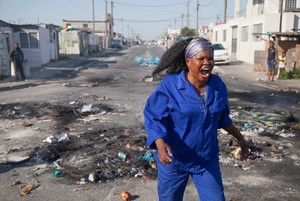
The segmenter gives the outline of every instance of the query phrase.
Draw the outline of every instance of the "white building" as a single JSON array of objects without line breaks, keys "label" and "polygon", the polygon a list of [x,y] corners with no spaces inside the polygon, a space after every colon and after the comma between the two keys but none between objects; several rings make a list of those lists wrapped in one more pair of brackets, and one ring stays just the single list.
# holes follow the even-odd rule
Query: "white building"
[{"label": "white building", "polygon": [[[235,55],[236,59],[239,60],[250,63],[254,63],[254,54],[256,50],[266,50],[268,42],[264,41],[269,39],[267,33],[277,32],[291,32],[300,30],[300,0],[282,0],[282,16],[280,12],[281,8],[280,4],[281,0],[248,0],[246,10],[240,10],[240,0],[235,0],[234,18],[225,24],[214,26],[213,31],[213,36],[212,41],[222,43],[225,47],[229,49],[232,55]],[[266,40],[261,40],[260,37]]]}]

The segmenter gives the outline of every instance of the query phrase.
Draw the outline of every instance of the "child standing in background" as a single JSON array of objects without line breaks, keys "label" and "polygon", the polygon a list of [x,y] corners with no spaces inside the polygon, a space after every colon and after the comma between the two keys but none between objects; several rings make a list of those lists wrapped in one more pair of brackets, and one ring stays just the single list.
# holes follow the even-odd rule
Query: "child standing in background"
[{"label": "child standing in background", "polygon": [[278,58],[279,63],[278,66],[278,71],[277,78],[279,78],[281,73],[282,73],[285,68],[286,64],[286,53],[284,50],[282,53]]}]

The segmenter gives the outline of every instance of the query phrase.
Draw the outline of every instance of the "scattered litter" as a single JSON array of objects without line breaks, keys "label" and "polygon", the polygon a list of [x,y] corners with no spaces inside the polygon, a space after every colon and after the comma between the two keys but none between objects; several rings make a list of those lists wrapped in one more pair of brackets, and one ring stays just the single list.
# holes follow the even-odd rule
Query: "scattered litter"
[{"label": "scattered litter", "polygon": [[295,133],[279,133],[278,135],[282,137],[288,138],[289,137],[295,137]]},{"label": "scattered litter", "polygon": [[296,192],[296,189],[292,187],[287,188],[285,189],[289,192],[293,192],[292,193]]},{"label": "scattered litter", "polygon": [[126,191],[124,191],[120,194],[120,198],[125,201],[131,201],[132,199],[132,197],[130,193]]},{"label": "scattered litter", "polygon": [[4,163],[12,164],[16,164],[23,163],[29,160],[31,158],[29,157],[15,156],[11,156],[5,160]]},{"label": "scattered litter", "polygon": [[53,162],[53,163],[56,167],[56,169],[60,170],[64,168],[58,163],[62,161],[62,159],[59,159]]},{"label": "scattered litter", "polygon": [[82,109],[81,110],[82,113],[86,112],[90,112],[92,108],[93,104],[87,104],[89,105],[84,105]]},{"label": "scattered litter", "polygon": [[32,123],[27,122],[23,122],[22,125],[22,127],[29,127],[33,125]]},{"label": "scattered litter", "polygon": [[128,137],[130,137],[132,134],[132,132],[128,130],[126,130],[125,132],[124,130],[123,136]]},{"label": "scattered litter", "polygon": [[18,181],[13,182],[11,186],[21,185],[20,184],[22,183],[19,179]]},{"label": "scattered litter", "polygon": [[115,75],[113,79],[115,81],[121,80],[120,79],[121,77],[117,75]]},{"label": "scattered litter", "polygon": [[245,129],[251,129],[252,127],[252,125],[246,124],[244,126]]},{"label": "scattered litter", "polygon": [[241,149],[242,148],[238,147],[232,151],[231,154],[232,155],[234,159],[240,160]]},{"label": "scattered litter", "polygon": [[300,132],[300,124],[298,123],[299,124],[292,125],[291,128],[295,130],[299,130]]},{"label": "scattered litter", "polygon": [[64,141],[68,141],[69,139],[68,135],[64,132],[59,135],[57,136],[52,136],[52,135],[43,140],[43,142],[53,143],[58,142]]},{"label": "scattered litter", "polygon": [[110,118],[102,116],[106,114],[106,112],[100,112],[102,113],[92,114],[86,117],[79,119],[80,120],[85,122],[89,122],[99,120],[101,120],[101,122],[105,122],[108,121],[109,123],[110,119]]},{"label": "scattered litter", "polygon": [[117,156],[122,160],[124,161],[126,159],[127,155],[123,152],[119,152]]},{"label": "scattered litter", "polygon": [[143,159],[149,161],[154,161],[154,159],[152,155],[152,152],[149,150],[147,150],[144,156],[139,156],[139,159]]},{"label": "scattered litter", "polygon": [[88,180],[92,182],[95,182],[96,180],[95,173],[90,173],[88,177]]},{"label": "scattered litter", "polygon": [[151,78],[147,78],[146,77],[145,82],[153,82],[153,77],[149,77]]},{"label": "scattered litter", "polygon": [[55,170],[53,173],[54,176],[56,177],[60,177],[64,174],[59,170]]},{"label": "scattered litter", "polygon": [[21,185],[20,195],[23,196],[27,195],[28,194],[33,190],[39,187],[41,185],[39,184],[26,184],[22,186]]}]

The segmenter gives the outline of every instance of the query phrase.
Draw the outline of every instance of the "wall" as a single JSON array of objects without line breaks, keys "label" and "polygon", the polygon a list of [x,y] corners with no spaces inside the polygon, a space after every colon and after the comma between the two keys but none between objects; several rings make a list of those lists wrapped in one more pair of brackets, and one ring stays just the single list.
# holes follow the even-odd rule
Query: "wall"
[{"label": "wall", "polygon": [[[77,31],[69,31],[67,32],[60,32],[59,35],[59,40],[60,54],[73,55],[77,55],[84,56],[88,55],[90,50],[88,49],[90,48],[89,43],[89,34],[85,33],[87,32]],[[97,37],[99,36],[94,36]]]},{"label": "wall", "polygon": [[299,69],[300,69],[300,44],[297,44],[295,50],[295,54],[294,58],[296,62],[295,67]]},{"label": "wall", "polygon": [[[38,29],[23,29],[23,31],[27,33],[32,32],[37,32],[38,34],[38,48],[23,48],[21,47],[24,54],[24,58],[27,62],[29,67],[32,68],[40,67],[50,61],[50,49],[49,40],[50,42],[49,30],[45,28],[41,27],[38,27]],[[13,35],[13,43],[17,42],[20,44],[19,32],[14,32]]]},{"label": "wall", "polygon": [[50,62],[50,41],[49,30],[45,28],[41,27],[39,27],[39,38],[40,48],[41,60],[41,64],[39,66],[46,64],[49,62]]},{"label": "wall", "polygon": [[59,35],[59,53],[62,54],[73,54],[78,55],[80,54],[79,41],[79,37],[78,32],[73,31],[71,32],[60,32]]},{"label": "wall", "polygon": [[[297,45],[295,41],[282,41],[280,42],[275,44],[275,48],[276,47],[278,51],[278,55],[281,55],[281,53],[284,49],[286,51],[286,55],[287,61],[285,70],[286,69],[287,71],[291,71],[295,68],[300,68],[300,46],[298,43]],[[267,71],[267,65],[266,60],[267,54],[267,50],[256,50],[254,54],[254,70],[257,71]]]},{"label": "wall", "polygon": [[[93,29],[93,21],[73,21],[69,20],[71,21],[63,21],[62,26],[62,27],[66,27],[67,28],[66,24],[71,24],[71,27],[74,28],[83,28],[83,24],[87,24],[88,25],[88,29],[94,30]],[[103,32],[104,34],[105,30],[105,22],[103,21],[95,21],[95,32]],[[107,26],[108,31],[109,33],[109,26]]]},{"label": "wall", "polygon": [[8,47],[7,42],[5,37],[0,33],[0,75],[9,75],[10,73],[10,65],[8,51]]}]

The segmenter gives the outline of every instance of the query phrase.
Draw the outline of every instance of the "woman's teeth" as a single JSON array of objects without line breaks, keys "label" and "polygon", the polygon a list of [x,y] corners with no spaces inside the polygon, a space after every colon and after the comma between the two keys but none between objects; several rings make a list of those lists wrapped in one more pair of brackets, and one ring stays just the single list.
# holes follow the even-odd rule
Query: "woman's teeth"
[{"label": "woman's teeth", "polygon": [[202,70],[200,71],[202,75],[206,75],[210,73],[210,71],[208,70]]}]

